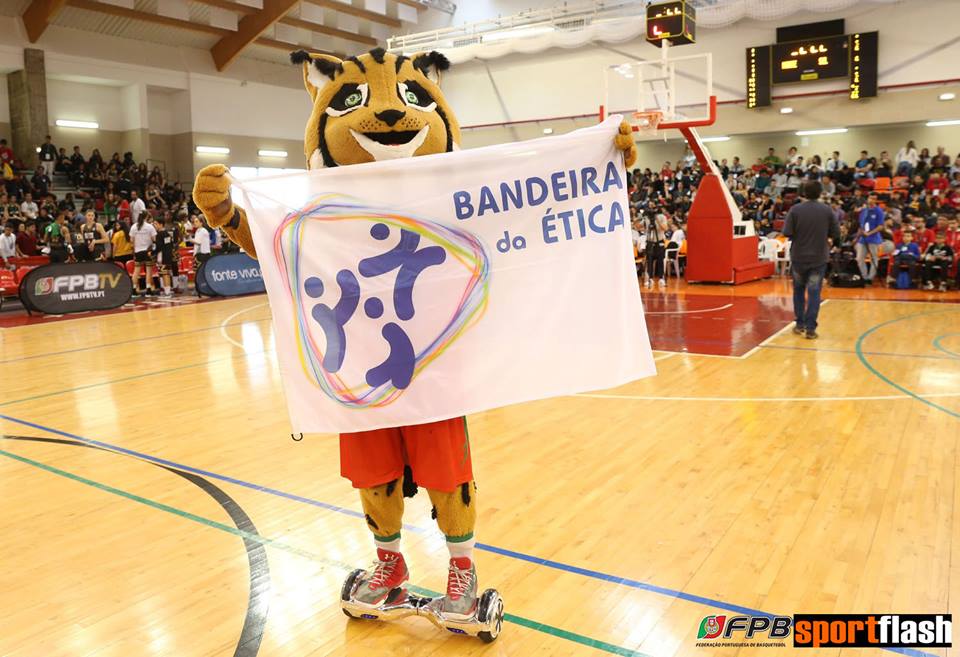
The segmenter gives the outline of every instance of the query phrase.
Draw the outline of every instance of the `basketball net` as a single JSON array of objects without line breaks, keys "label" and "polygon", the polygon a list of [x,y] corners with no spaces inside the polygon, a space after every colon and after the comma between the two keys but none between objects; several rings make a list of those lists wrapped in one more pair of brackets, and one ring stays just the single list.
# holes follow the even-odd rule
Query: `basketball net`
[{"label": "basketball net", "polygon": [[637,131],[643,135],[651,135],[656,134],[659,125],[663,115],[661,111],[638,111],[633,113],[633,123]]}]

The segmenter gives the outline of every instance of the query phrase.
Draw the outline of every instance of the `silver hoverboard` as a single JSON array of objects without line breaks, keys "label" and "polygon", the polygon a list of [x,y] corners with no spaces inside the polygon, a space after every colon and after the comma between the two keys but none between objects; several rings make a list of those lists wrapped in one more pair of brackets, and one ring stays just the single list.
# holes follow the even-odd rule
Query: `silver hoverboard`
[{"label": "silver hoverboard", "polygon": [[438,627],[456,634],[475,636],[488,643],[493,642],[500,634],[504,613],[504,603],[496,589],[486,589],[478,599],[476,611],[472,617],[464,620],[447,618],[441,609],[442,597],[431,598],[414,595],[399,589],[394,589],[383,602],[377,605],[369,605],[356,600],[355,594],[360,584],[360,580],[365,571],[357,568],[348,575],[342,586],[340,605],[345,615],[353,619],[360,619],[389,621],[413,615],[424,616]]}]

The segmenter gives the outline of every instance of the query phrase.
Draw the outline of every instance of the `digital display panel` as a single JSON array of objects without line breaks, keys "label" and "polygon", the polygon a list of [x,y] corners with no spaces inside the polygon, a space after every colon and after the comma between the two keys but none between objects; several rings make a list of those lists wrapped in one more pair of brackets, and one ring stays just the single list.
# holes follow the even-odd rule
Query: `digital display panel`
[{"label": "digital display panel", "polygon": [[749,109],[771,105],[771,88],[770,79],[771,49],[770,45],[747,48],[746,74],[747,78],[747,95],[746,102]]},{"label": "digital display panel", "polygon": [[772,68],[772,83],[783,84],[828,79],[848,76],[850,72],[850,37],[845,35],[808,40],[775,44],[771,46],[773,55]]},{"label": "digital display panel", "polygon": [[676,45],[695,43],[695,9],[686,2],[681,0],[647,5],[647,41],[660,47],[663,40],[667,40]]}]

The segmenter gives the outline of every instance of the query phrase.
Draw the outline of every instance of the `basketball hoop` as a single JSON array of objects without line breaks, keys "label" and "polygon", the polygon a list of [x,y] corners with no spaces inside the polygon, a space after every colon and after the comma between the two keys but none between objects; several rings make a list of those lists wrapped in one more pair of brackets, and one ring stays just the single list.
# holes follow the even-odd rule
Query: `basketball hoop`
[{"label": "basketball hoop", "polygon": [[652,135],[656,133],[659,125],[663,116],[662,111],[638,111],[633,113],[633,129],[643,135]]}]

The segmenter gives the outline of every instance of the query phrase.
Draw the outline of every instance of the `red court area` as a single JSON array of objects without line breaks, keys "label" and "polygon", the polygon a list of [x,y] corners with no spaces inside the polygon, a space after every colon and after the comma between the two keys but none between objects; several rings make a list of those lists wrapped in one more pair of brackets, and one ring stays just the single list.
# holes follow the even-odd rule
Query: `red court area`
[{"label": "red court area", "polygon": [[781,296],[756,297],[660,293],[652,292],[643,294],[644,310],[652,346],[655,350],[738,357],[744,355],[793,321],[792,299]]}]

